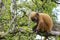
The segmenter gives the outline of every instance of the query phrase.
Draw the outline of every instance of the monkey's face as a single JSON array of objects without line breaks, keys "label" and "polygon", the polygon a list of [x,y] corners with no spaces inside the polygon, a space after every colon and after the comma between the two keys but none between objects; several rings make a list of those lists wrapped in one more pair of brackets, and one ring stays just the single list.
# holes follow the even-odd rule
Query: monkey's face
[{"label": "monkey's face", "polygon": [[36,12],[32,12],[30,15],[30,19],[34,22],[38,22],[36,21],[38,20]]},{"label": "monkey's face", "polygon": [[37,17],[35,17],[33,18],[30,19],[34,22],[37,22]]}]

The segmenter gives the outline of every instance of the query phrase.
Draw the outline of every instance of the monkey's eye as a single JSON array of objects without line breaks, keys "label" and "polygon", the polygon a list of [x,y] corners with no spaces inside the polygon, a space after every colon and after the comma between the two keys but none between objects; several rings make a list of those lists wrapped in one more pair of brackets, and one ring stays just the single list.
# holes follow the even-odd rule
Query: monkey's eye
[{"label": "monkey's eye", "polygon": [[32,19],[33,22],[37,22],[37,18],[35,17],[33,18]]}]

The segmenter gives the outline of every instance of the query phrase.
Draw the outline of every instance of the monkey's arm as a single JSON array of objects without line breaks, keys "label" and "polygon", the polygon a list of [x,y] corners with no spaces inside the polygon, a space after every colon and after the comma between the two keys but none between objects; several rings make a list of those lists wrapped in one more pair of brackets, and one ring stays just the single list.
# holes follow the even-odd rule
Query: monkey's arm
[{"label": "monkey's arm", "polygon": [[36,31],[37,25],[35,25],[32,29],[35,33]]},{"label": "monkey's arm", "polygon": [[43,25],[44,27],[43,20],[41,17],[38,19],[37,26],[36,30],[42,29]]}]

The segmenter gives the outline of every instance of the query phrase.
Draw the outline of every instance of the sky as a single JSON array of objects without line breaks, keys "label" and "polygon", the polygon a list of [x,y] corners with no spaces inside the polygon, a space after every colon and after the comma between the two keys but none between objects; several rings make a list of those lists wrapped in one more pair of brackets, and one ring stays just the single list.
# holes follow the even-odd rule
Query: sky
[{"label": "sky", "polygon": [[57,7],[52,10],[52,11],[55,15],[57,12],[57,16],[58,20],[56,21],[60,22],[60,4],[58,4]]}]

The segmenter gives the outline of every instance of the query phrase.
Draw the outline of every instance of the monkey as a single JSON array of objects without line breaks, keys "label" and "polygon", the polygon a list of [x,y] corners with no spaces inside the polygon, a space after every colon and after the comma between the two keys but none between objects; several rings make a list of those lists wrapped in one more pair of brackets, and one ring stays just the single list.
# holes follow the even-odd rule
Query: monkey
[{"label": "monkey", "polygon": [[[40,31],[44,33],[44,32],[48,32],[47,33],[51,31],[53,26],[53,20],[52,19],[48,14],[44,13],[31,12],[29,16],[30,16],[30,21],[31,19],[34,23],[35,22],[36,25],[33,27],[33,31],[36,31],[34,32],[38,31],[39,32]],[[46,38],[43,39],[46,40]],[[46,37],[46,36],[45,35],[45,37]]]}]

